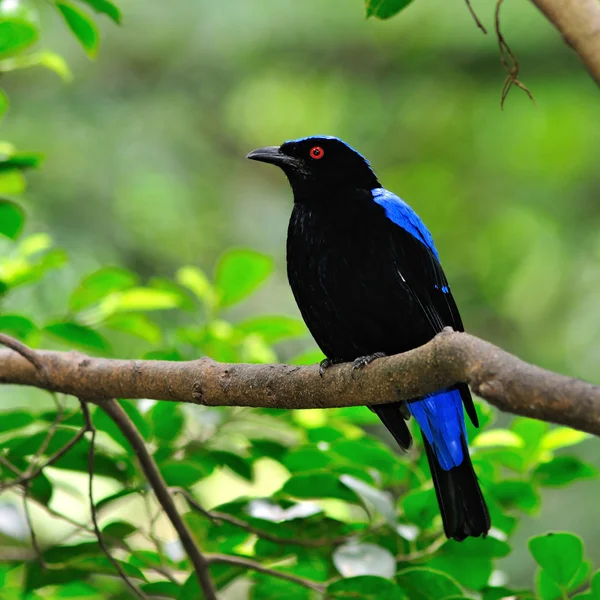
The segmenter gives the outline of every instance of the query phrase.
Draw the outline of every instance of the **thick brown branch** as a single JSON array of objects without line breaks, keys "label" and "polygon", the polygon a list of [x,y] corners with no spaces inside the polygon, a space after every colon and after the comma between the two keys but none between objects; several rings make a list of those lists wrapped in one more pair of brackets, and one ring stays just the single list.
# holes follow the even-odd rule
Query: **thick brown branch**
[{"label": "thick brown branch", "polygon": [[131,445],[149,482],[158,500],[179,536],[183,546],[194,567],[199,583],[204,595],[204,600],[217,600],[216,592],[209,571],[209,562],[200,551],[188,527],[177,509],[170,491],[155,462],[146,447],[143,439],[125,411],[114,399],[101,402],[101,407],[115,423]]},{"label": "thick brown branch", "polygon": [[559,31],[568,45],[577,53],[593,78],[600,86],[600,2],[596,0],[531,0],[537,7]]},{"label": "thick brown branch", "polygon": [[36,353],[44,368],[43,380],[29,361],[9,350],[0,350],[0,382],[34,386],[88,398],[149,398],[217,406],[244,406],[274,408],[325,408],[382,403],[413,398],[463,381],[469,383],[474,392],[503,411],[565,425],[600,436],[600,387],[575,379],[553,373],[526,363],[489,343],[468,334],[444,331],[426,345],[403,354],[379,359],[360,371],[353,372],[350,365],[333,366],[320,378],[318,366],[223,364],[206,358],[188,362],[110,360],[93,358],[76,353],[40,351]]}]

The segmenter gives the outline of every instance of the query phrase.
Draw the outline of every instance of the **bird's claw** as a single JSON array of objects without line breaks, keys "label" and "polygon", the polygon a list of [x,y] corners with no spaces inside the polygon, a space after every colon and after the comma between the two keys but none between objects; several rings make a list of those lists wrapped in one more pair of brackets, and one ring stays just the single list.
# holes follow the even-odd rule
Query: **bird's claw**
[{"label": "bird's claw", "polygon": [[320,377],[323,377],[325,371],[330,367],[344,361],[342,361],[335,359],[329,358],[325,358],[320,362],[319,367],[319,373]]},{"label": "bird's claw", "polygon": [[375,360],[387,356],[382,352],[377,352],[372,354],[364,356],[359,357],[354,360],[352,368],[352,373],[358,369],[362,369],[363,368]]}]

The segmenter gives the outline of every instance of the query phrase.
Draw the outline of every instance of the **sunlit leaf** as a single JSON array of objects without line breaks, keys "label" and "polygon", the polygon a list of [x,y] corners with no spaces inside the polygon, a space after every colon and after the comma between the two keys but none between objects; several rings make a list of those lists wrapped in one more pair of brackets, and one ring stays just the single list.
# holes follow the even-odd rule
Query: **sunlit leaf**
[{"label": "sunlit leaf", "polygon": [[112,315],[103,321],[102,325],[110,329],[138,337],[150,343],[155,344],[160,343],[162,339],[162,334],[161,330],[147,315],[132,313],[121,313]]},{"label": "sunlit leaf", "polygon": [[90,58],[94,58],[97,54],[99,43],[99,33],[95,24],[84,12],[74,5],[63,0],[57,0],[56,5],[69,28],[81,44],[87,54]]},{"label": "sunlit leaf", "polygon": [[20,195],[26,190],[26,181],[21,171],[14,169],[10,170],[0,170],[0,194],[5,195]]},{"label": "sunlit leaf", "polygon": [[298,319],[284,316],[263,316],[254,318],[244,321],[236,326],[243,334],[259,334],[268,344],[272,344],[288,338],[301,336],[307,334],[307,329],[303,322]]},{"label": "sunlit leaf", "polygon": [[538,564],[555,583],[566,587],[577,572],[583,560],[583,542],[579,537],[571,533],[558,532],[535,537],[530,539],[528,545],[531,553]]},{"label": "sunlit leaf", "polygon": [[114,308],[118,311],[144,311],[161,310],[177,308],[181,302],[181,298],[174,292],[150,288],[137,287],[126,290],[120,293],[115,302]]},{"label": "sunlit leaf", "polygon": [[591,436],[590,434],[572,429],[567,427],[556,427],[545,434],[541,441],[541,445],[543,449],[551,451],[578,444]]},{"label": "sunlit leaf", "polygon": [[394,576],[396,569],[396,560],[389,550],[377,545],[369,543],[365,543],[349,542],[349,543],[338,546],[333,553],[333,561],[340,574],[345,577],[354,577],[362,575],[372,575],[390,579]]},{"label": "sunlit leaf", "polygon": [[121,291],[132,287],[137,283],[138,277],[130,271],[117,267],[104,267],[84,277],[71,295],[69,301],[69,305],[72,310],[76,312],[88,307],[103,299],[111,293]]},{"label": "sunlit leaf", "polygon": [[21,231],[23,227],[25,219],[25,214],[22,208],[17,204],[8,200],[0,199],[0,233],[10,239],[16,239]]},{"label": "sunlit leaf", "polygon": [[220,304],[225,307],[236,303],[243,299],[250,294],[263,282],[273,269],[273,263],[272,258],[254,251],[237,249],[226,252],[220,259],[217,265],[215,282],[220,296]]},{"label": "sunlit leaf", "polygon": [[478,448],[496,447],[497,446],[503,447],[520,448],[524,446],[524,441],[519,435],[512,431],[507,429],[491,429],[482,432],[474,438],[471,445]]},{"label": "sunlit leaf", "polygon": [[194,266],[187,266],[179,268],[175,276],[176,281],[190,290],[202,301],[212,303],[214,299],[214,291],[206,274],[201,270]]}]

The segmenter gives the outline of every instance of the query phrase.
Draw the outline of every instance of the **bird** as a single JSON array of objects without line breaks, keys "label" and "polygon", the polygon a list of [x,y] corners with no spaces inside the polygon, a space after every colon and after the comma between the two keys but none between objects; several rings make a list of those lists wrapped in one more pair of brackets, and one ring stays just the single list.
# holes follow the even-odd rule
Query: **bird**
[{"label": "bird", "polygon": [[[446,327],[464,332],[463,323],[442,267],[432,235],[415,211],[404,201],[381,185],[368,160],[338,137],[318,135],[286,141],[282,145],[259,148],[246,155],[249,159],[275,165],[282,169],[292,189],[294,202],[287,234],[287,271],[289,283],[300,312],[312,336],[326,357],[320,364],[321,376],[333,363],[352,362],[354,371],[381,357],[401,353],[425,344]],[[378,404],[370,406],[403,450],[408,450],[412,442],[406,420],[412,416],[419,426],[433,481],[446,537],[461,541],[468,537],[485,537],[491,526],[489,512],[470,459],[464,412],[477,427],[478,418],[468,386],[464,382],[409,401]]]}]

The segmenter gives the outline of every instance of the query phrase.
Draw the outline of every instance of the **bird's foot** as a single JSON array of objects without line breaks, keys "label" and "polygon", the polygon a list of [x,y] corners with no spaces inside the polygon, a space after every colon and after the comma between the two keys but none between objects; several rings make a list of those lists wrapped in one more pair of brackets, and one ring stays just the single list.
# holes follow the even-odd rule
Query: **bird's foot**
[{"label": "bird's foot", "polygon": [[322,378],[323,376],[325,371],[330,367],[336,364],[341,364],[339,363],[345,362],[344,361],[340,359],[330,358],[326,358],[320,362],[319,369],[319,373]]},{"label": "bird's foot", "polygon": [[386,356],[385,352],[377,352],[372,354],[360,357],[354,360],[352,368],[352,374],[355,370],[363,368],[375,360]]}]

